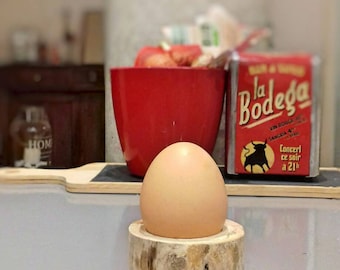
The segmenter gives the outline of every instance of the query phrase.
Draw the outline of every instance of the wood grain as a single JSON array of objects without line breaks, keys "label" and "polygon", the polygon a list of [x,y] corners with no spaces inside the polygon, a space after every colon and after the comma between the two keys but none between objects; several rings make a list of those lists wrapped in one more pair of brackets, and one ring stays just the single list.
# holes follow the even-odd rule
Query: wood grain
[{"label": "wood grain", "polygon": [[[0,183],[13,184],[54,184],[63,185],[68,192],[79,193],[99,193],[136,194],[140,193],[142,182],[119,182],[119,178],[117,182],[90,182],[106,165],[118,163],[92,163],[77,168],[65,169],[36,169],[14,168],[4,168],[0,169]],[[282,197],[297,197],[320,198],[325,198],[340,199],[340,187],[313,186],[293,184],[289,185],[249,184],[225,184],[229,196],[249,196]],[[336,167],[331,169],[338,170]]]}]

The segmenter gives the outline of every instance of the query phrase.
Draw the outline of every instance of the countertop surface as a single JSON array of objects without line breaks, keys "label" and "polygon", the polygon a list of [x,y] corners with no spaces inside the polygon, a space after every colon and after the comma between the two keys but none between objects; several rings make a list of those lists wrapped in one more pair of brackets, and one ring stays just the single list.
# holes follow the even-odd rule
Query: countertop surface
[{"label": "countertop surface", "polygon": [[[63,186],[47,184],[16,185],[0,184],[0,269],[21,270],[52,270],[56,269],[77,270],[128,270],[128,225],[140,218],[139,205],[139,195],[119,194],[81,194],[67,193]],[[229,196],[228,218],[243,225],[245,230],[245,270],[275,270],[279,269],[296,270],[306,269],[315,270],[340,270],[340,200],[332,199],[320,199],[269,197],[249,197]]]}]

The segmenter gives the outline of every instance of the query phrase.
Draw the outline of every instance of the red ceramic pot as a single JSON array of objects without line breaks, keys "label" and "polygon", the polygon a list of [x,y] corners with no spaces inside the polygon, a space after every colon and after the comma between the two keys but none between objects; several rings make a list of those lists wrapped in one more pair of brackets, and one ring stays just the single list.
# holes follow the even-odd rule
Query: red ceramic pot
[{"label": "red ceramic pot", "polygon": [[111,68],[111,75],[112,95],[115,119],[118,133],[124,157],[131,174],[143,177],[154,157],[167,146],[178,141],[185,141],[195,143],[211,154],[215,144],[223,106],[225,79],[225,71],[216,69],[172,68],[132,68]]}]

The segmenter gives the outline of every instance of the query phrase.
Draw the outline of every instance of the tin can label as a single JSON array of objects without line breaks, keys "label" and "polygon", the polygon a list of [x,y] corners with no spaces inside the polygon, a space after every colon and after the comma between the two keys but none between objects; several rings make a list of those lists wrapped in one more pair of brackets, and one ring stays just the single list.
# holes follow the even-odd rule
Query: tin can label
[{"label": "tin can label", "polygon": [[311,176],[315,174],[318,168],[318,131],[316,115],[316,104],[315,95],[316,87],[313,57],[309,55],[242,54],[235,54],[231,63],[230,78],[231,86],[229,90],[230,105],[228,129],[226,165],[228,173],[237,174],[279,174]]}]

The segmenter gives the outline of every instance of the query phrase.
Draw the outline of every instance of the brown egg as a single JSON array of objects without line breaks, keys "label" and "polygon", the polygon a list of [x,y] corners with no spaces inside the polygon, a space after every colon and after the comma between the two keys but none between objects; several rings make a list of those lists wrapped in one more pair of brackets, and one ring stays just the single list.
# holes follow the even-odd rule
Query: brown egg
[{"label": "brown egg", "polygon": [[222,230],[227,214],[227,195],[222,174],[212,157],[202,148],[195,144],[186,142],[179,142],[169,146],[159,153],[150,165],[144,178],[141,191],[140,200],[141,213],[145,229],[152,234],[164,237],[173,238],[196,238],[209,236],[218,233]]}]

